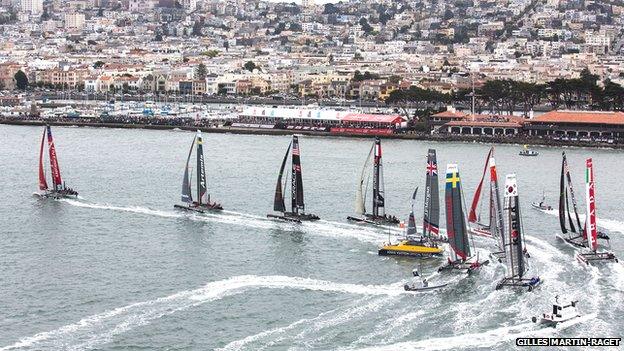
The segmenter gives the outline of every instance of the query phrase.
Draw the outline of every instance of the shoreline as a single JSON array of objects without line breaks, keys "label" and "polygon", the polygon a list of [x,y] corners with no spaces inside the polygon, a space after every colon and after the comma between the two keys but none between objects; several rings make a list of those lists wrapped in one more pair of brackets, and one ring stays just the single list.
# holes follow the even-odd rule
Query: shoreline
[{"label": "shoreline", "polygon": [[227,127],[209,127],[166,125],[157,125],[122,123],[80,122],[69,122],[34,120],[24,120],[0,118],[0,124],[4,125],[27,126],[42,126],[48,124],[54,126],[68,126],[103,128],[139,129],[154,130],[172,130],[176,129],[188,131],[200,130],[206,133],[226,133],[248,135],[291,135],[295,134],[312,136],[329,137],[369,138],[376,136],[385,139],[394,139],[428,141],[445,142],[467,142],[493,144],[509,144],[539,146],[573,147],[598,148],[620,150],[624,149],[624,144],[613,144],[590,142],[556,140],[550,139],[522,138],[514,137],[496,138],[485,136],[478,136],[439,134],[432,135],[419,133],[376,135],[370,135],[351,133],[333,133],[321,131],[277,129],[262,129]]}]

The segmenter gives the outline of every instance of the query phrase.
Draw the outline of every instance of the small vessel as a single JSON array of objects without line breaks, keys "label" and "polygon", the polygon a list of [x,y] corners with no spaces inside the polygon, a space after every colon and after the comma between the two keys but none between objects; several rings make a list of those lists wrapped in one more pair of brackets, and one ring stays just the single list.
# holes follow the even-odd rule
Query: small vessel
[{"label": "small vessel", "polygon": [[553,210],[552,206],[546,204],[545,201],[545,196],[543,192],[541,201],[538,203],[534,202],[531,204],[533,208],[543,211],[549,211]]},{"label": "small vessel", "polygon": [[[405,284],[404,286],[404,290],[407,291],[422,292],[440,289],[445,287],[449,284],[447,283],[435,285],[430,285],[427,279],[428,278],[423,278],[419,283]],[[414,270],[413,273],[414,277],[419,277],[419,274],[417,270]]]},{"label": "small vessel", "polygon": [[[201,131],[198,130],[191,145],[186,162],[182,185],[181,200],[184,204],[182,205],[175,204],[174,208],[202,213],[206,211],[216,211],[223,210],[222,206],[215,202],[211,202],[210,195],[207,188],[207,181],[203,150],[203,141]],[[197,195],[196,200],[193,199],[192,192],[192,169],[190,173],[190,160],[196,145],[196,161],[197,177],[196,184]]]},{"label": "small vessel", "polygon": [[[69,187],[67,187],[61,176],[55,145],[50,126],[47,124],[44,128],[40,146],[39,165],[39,190],[42,192],[37,194],[42,197],[48,197],[57,199],[62,198],[75,198],[79,195],[77,191]],[[52,187],[48,186],[44,164],[44,151],[47,136],[47,142],[51,173]]]},{"label": "small vessel", "polygon": [[425,197],[424,202],[423,231],[421,236],[418,235],[415,218],[415,205],[418,189],[416,188],[411,198],[411,204],[405,238],[396,244],[392,244],[390,241],[382,246],[378,251],[378,255],[393,255],[423,257],[436,256],[440,256],[444,250],[438,246],[437,242],[444,241],[439,235],[439,199],[437,167],[435,150],[430,149],[427,158],[427,169]]},{"label": "small vessel", "polygon": [[589,250],[587,252],[577,253],[577,259],[581,262],[588,264],[598,261],[611,260],[618,262],[618,260],[614,254],[606,251],[600,252],[597,251],[598,245],[598,237],[595,194],[595,184],[593,168],[593,162],[592,158],[587,158],[586,163],[586,219],[584,231],[587,241]]},{"label": "small vessel", "polygon": [[440,267],[437,271],[455,270],[470,273],[489,263],[489,261],[480,262],[477,254],[473,255],[471,251],[468,229],[466,223],[466,219],[464,215],[460,175],[456,164],[447,164],[445,193],[446,215],[446,229],[451,250],[449,254],[448,261],[445,265]]},{"label": "small vessel", "polygon": [[[355,212],[363,217],[354,217],[350,216],[346,219],[353,221],[377,225],[398,225],[401,221],[394,216],[387,215],[385,212],[385,195],[383,173],[382,154],[381,141],[377,136],[374,141],[361,173],[356,191]],[[372,166],[373,175],[372,198],[372,212],[367,214],[365,206],[365,198],[368,192],[368,180],[365,188],[364,184],[366,172],[371,163],[371,158],[373,159]]]},{"label": "small vessel", "polygon": [[[501,260],[505,254],[504,246],[505,247],[504,225],[503,214],[498,183],[497,169],[494,157],[494,147],[492,147],[488,153],[483,171],[482,177],[476,189],[468,216],[468,221],[476,225],[476,228],[471,228],[472,234],[495,239],[497,245],[498,251],[491,254]],[[481,201],[483,184],[489,172],[489,186],[488,193],[489,195],[488,208],[489,223],[482,223],[480,214],[482,205],[484,201]]]},{"label": "small vessel", "polygon": [[[274,211],[283,213],[281,215],[269,214],[266,217],[287,221],[299,223],[302,221],[312,221],[321,219],[317,216],[309,213],[305,213],[304,195],[303,188],[302,173],[299,142],[298,141],[298,136],[294,135],[287,149],[282,162],[277,180],[274,198]],[[286,184],[282,185],[282,181],[289,153],[291,156],[291,212],[286,210],[283,188],[286,189]],[[287,173],[284,181],[287,181],[288,175]]]},{"label": "small vessel", "polygon": [[532,150],[528,148],[528,145],[524,145],[522,150],[519,153],[520,156],[538,156],[539,154],[539,152]]},{"label": "small vessel", "polygon": [[549,326],[555,326],[559,323],[568,321],[577,318],[581,317],[576,307],[578,302],[579,301],[571,301],[567,303],[563,303],[559,301],[559,296],[555,296],[555,302],[552,306],[552,313],[544,313],[539,317],[532,317],[532,321],[535,323],[545,324]]},{"label": "small vessel", "polygon": [[496,286],[497,290],[505,286],[518,287],[528,287],[529,291],[541,283],[541,279],[537,277],[526,278],[525,275],[528,269],[527,261],[528,257],[527,251],[524,245],[524,231],[522,223],[516,175],[512,174],[506,176],[505,185],[505,211],[507,216],[508,229],[506,234],[505,247],[504,245],[507,270],[505,277]]},{"label": "small vessel", "polygon": [[406,230],[406,237],[395,244],[392,244],[390,240],[386,243],[378,250],[378,254],[383,256],[390,255],[421,257],[440,256],[444,250],[434,242],[429,240],[424,237],[418,237],[415,223],[413,207],[418,189],[417,187],[412,196],[412,209],[409,216],[408,222],[408,226]]}]

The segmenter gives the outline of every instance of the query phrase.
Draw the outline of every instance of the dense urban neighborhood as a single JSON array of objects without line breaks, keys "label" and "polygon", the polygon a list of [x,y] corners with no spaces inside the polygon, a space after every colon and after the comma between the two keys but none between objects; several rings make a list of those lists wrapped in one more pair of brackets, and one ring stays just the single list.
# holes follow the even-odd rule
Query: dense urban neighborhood
[{"label": "dense urban neighborhood", "polygon": [[[561,110],[614,111],[624,110],[624,2],[615,0],[603,1],[515,0],[505,1],[483,0],[434,1],[428,0],[316,2],[312,0],[293,2],[234,0],[0,0],[0,86],[4,116],[40,115],[40,109],[68,107],[72,115],[112,118],[115,114],[130,118],[132,108],[150,116],[168,110],[167,116],[184,114],[171,112],[183,98],[186,103],[201,104],[216,98],[234,105],[241,121],[248,117],[240,114],[248,104],[241,97],[261,99],[265,106],[281,104],[328,106],[353,113],[378,113],[402,116],[404,128],[423,133],[504,134],[512,130],[528,135],[550,135],[556,131],[524,130],[537,111]],[[99,101],[86,111],[67,101],[74,99]],[[433,122],[446,113],[463,115],[442,126]],[[596,124],[604,125],[623,117],[615,111],[608,121],[597,118]],[[503,124],[495,129],[472,128],[475,123]],[[593,129],[569,137],[590,137]],[[601,112],[585,113],[589,122]],[[130,108],[125,101],[135,101]]]}]

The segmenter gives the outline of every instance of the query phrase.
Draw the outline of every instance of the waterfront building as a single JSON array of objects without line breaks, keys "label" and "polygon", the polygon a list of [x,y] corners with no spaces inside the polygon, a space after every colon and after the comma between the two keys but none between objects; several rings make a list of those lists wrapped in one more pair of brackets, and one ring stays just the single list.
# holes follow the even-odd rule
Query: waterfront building
[{"label": "waterfront building", "polygon": [[599,138],[616,139],[620,139],[624,138],[624,112],[579,111],[556,110],[545,113],[530,120],[524,127],[529,136],[544,137],[548,137],[558,139],[594,139]]}]

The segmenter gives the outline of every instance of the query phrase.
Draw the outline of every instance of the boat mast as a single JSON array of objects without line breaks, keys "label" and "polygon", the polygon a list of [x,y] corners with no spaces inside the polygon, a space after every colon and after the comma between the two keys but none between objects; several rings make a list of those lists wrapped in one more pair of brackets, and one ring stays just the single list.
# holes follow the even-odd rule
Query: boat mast
[{"label": "boat mast", "polygon": [[198,129],[196,138],[197,142],[197,193],[198,191],[197,201],[199,205],[205,204],[209,204],[209,197],[207,194],[207,190],[206,177],[204,163],[203,146],[203,142],[201,133]]},{"label": "boat mast", "polygon": [[298,141],[298,137],[293,135],[292,144],[292,155],[291,159],[292,163],[292,172],[291,176],[292,180],[291,199],[292,200],[291,204],[292,212],[294,213],[305,212],[304,197],[303,190],[302,173],[300,157],[300,150]]},{"label": "boat mast", "polygon": [[585,236],[588,240],[589,247],[591,251],[596,252],[598,243],[597,242],[597,223],[596,216],[595,193],[595,185],[593,169],[593,161],[591,157],[586,160],[586,204],[587,208],[585,232]]},{"label": "boat mast", "polygon": [[523,234],[520,211],[518,191],[517,183],[515,174],[511,174],[506,176],[505,187],[505,209],[507,213],[508,223],[508,239],[505,248],[509,278],[522,278],[526,270],[524,259]]},{"label": "boat mast", "polygon": [[505,245],[505,236],[504,234],[505,230],[502,209],[498,183],[497,171],[493,152],[489,162],[490,166],[490,228],[492,235],[498,242],[499,248],[504,251]]},{"label": "boat mast", "polygon": [[189,150],[186,162],[182,186],[182,190],[181,201],[189,204],[193,202],[191,184],[191,177],[189,174],[189,166],[190,160],[195,143],[197,137],[194,137],[193,141]]},{"label": "boat mast", "polygon": [[423,236],[430,237],[432,234],[437,235],[439,232],[439,199],[438,176],[438,170],[437,166],[436,153],[435,149],[429,149],[428,151],[426,171],[426,183],[424,204],[423,227]]},{"label": "boat mast", "polygon": [[378,217],[385,215],[385,209],[384,188],[383,179],[382,156],[381,144],[380,139],[376,136],[375,141],[373,172],[373,216]]}]

